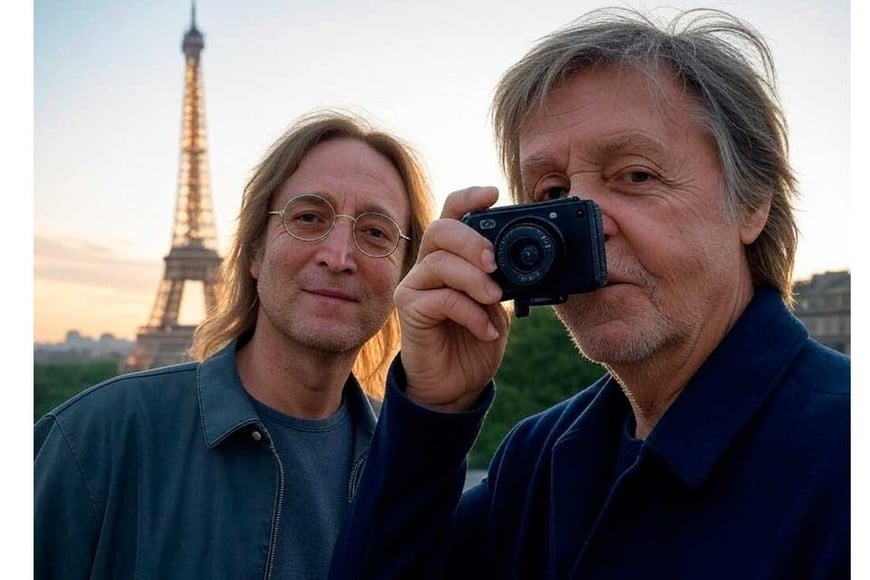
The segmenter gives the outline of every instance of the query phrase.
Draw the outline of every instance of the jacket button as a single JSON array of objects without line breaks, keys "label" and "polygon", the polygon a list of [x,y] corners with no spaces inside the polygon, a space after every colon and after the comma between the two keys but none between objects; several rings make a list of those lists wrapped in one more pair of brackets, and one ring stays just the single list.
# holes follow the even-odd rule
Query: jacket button
[{"label": "jacket button", "polygon": [[262,434],[257,430],[253,430],[255,431],[252,431],[251,435],[254,441],[259,442],[262,440]]}]

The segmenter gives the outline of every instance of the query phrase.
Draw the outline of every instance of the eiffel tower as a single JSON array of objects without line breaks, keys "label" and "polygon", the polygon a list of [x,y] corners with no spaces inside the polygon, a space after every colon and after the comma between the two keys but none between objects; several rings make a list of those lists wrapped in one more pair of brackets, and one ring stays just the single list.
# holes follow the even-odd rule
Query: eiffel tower
[{"label": "eiffel tower", "polygon": [[217,238],[210,194],[202,83],[200,67],[200,54],[204,46],[204,39],[195,22],[195,4],[192,4],[190,29],[183,36],[182,49],[185,59],[185,76],[181,149],[176,208],[171,249],[165,257],[165,270],[148,323],[138,329],[134,349],[124,362],[124,370],[137,370],[151,368],[188,360],[187,352],[193,336],[195,325],[180,325],[178,318],[185,283],[191,281],[202,282],[206,311],[213,309],[216,302],[216,271],[222,260],[217,251]]}]

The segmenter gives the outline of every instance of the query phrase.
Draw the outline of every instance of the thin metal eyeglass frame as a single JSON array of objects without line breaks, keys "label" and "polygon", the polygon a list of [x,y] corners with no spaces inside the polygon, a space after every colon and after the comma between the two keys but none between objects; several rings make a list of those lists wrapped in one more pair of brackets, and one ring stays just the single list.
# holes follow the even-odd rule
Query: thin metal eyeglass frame
[{"label": "thin metal eyeglass frame", "polygon": [[[398,223],[391,217],[383,213],[367,211],[362,213],[355,217],[345,214],[338,214],[330,201],[324,197],[313,193],[303,193],[295,196],[287,200],[281,210],[270,210],[267,215],[276,215],[280,217],[282,226],[285,232],[293,238],[305,242],[319,242],[325,240],[332,232],[339,217],[350,219],[352,222],[352,237],[354,244],[360,252],[367,256],[375,258],[386,258],[393,254],[397,250],[401,240],[411,241],[411,238],[403,233]],[[302,197],[314,197],[324,202],[330,209],[333,215],[332,223],[324,234],[314,239],[302,238],[292,233],[287,226],[285,219],[286,209],[290,203]],[[355,227],[357,220],[364,215],[375,215],[383,217],[395,226],[399,236],[393,248],[387,254],[372,254],[364,250],[359,244]]]}]

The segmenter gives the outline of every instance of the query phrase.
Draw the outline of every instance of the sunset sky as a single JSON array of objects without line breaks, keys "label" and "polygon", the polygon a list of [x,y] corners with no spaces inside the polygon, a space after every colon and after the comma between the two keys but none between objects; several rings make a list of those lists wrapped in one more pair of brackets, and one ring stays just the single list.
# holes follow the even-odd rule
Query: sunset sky
[{"label": "sunset sky", "polygon": [[[507,194],[497,164],[488,117],[491,92],[501,73],[544,35],[601,3],[585,1],[473,0],[424,3],[380,0],[345,1],[199,0],[196,23],[206,38],[202,61],[213,199],[222,251],[228,245],[245,180],[266,149],[295,117],[321,106],[350,109],[409,140],[424,158],[440,205],[448,192],[471,185],[497,185]],[[34,341],[61,341],[70,328],[95,337],[106,331],[130,340],[149,316],[170,244],[178,171],[183,72],[181,39],[190,22],[190,3],[184,0],[132,2],[110,0],[36,1],[34,7],[33,275]],[[802,233],[797,262],[797,277],[851,267],[849,3],[845,1],[748,0],[712,3],[750,22],[768,39],[778,68],[780,92],[791,130],[792,163],[800,179],[799,225]],[[195,318],[199,310],[184,305],[182,317]],[[669,1],[669,6],[694,7],[700,3]],[[656,7],[659,3],[637,2],[632,7]]]},{"label": "sunset sky", "polygon": [[[40,0],[8,3],[0,20],[0,46],[4,80],[0,118],[6,218],[0,232],[12,266],[4,271],[4,299],[12,328],[4,333],[4,350],[14,369],[6,391],[13,420],[4,422],[15,470],[0,526],[14,546],[3,570],[25,578],[32,569],[32,447],[18,443],[32,422],[32,352],[29,339],[59,342],[71,328],[94,337],[105,331],[130,340],[149,314],[162,273],[162,259],[169,251],[178,169],[183,70],[180,42],[190,20],[189,0]],[[541,37],[594,7],[625,2],[576,0],[343,0],[197,0],[197,22],[206,39],[203,63],[213,197],[222,249],[228,244],[246,178],[265,150],[294,118],[320,105],[355,110],[413,142],[426,161],[440,203],[448,192],[470,185],[504,185],[496,161],[487,114],[492,90],[500,75]],[[800,177],[798,279],[821,271],[851,268],[856,297],[868,286],[863,261],[868,215],[862,167],[866,164],[868,124],[866,73],[868,2],[851,5],[855,34],[850,36],[850,4],[845,0],[754,0],[699,2],[630,2],[638,8],[712,6],[727,10],[755,25],[769,41],[778,68],[780,92],[791,129],[792,164]],[[866,421],[853,420],[852,573],[855,578],[868,577],[870,554],[865,548],[870,512],[863,490],[870,486],[864,442],[870,441]],[[866,356],[853,358],[854,418],[868,411]],[[866,353],[866,300],[852,303],[852,352]]]}]

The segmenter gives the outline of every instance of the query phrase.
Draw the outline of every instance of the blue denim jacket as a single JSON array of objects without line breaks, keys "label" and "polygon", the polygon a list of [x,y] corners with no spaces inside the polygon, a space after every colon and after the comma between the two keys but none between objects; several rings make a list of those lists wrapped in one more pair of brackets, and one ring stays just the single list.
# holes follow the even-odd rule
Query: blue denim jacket
[{"label": "blue denim jacket", "polygon": [[[293,523],[279,520],[285,494],[284,475],[289,466],[283,466],[242,385],[235,364],[236,342],[202,363],[188,363],[118,377],[92,387],[48,413],[35,424],[34,470],[35,514],[35,578],[206,578],[257,579],[282,577],[274,556],[278,528]],[[352,376],[344,390],[356,426],[354,464],[348,487],[348,499],[352,495],[375,424],[375,411]]]}]

